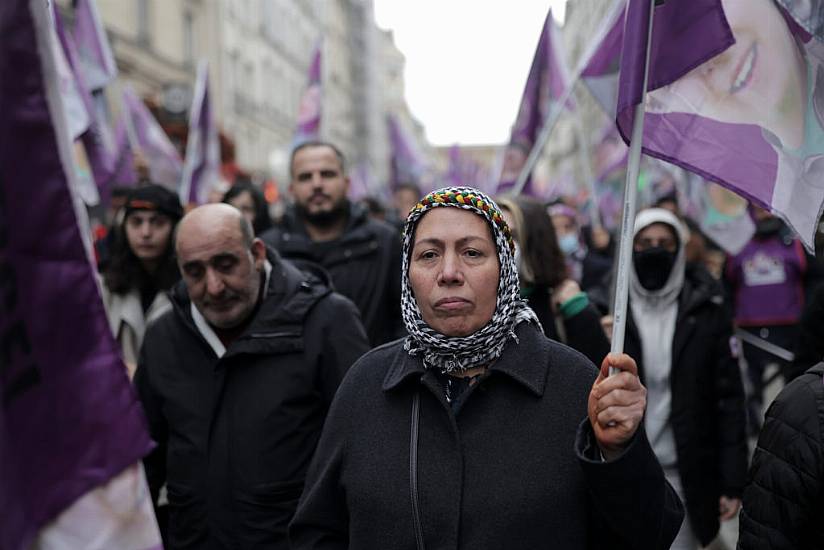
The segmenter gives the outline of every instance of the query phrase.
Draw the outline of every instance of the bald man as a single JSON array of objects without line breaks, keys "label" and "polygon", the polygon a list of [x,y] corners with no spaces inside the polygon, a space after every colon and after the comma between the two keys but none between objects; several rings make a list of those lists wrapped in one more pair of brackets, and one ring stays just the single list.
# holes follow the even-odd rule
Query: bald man
[{"label": "bald man", "polygon": [[172,308],[148,327],[134,380],[157,447],[144,461],[154,502],[163,483],[167,485],[169,519],[165,543],[167,549],[287,548],[286,530],[302,491],[305,472],[314,451],[330,403],[346,370],[369,346],[357,309],[349,300],[331,291],[327,283],[296,269],[253,236],[252,228],[238,210],[226,204],[210,204],[192,210],[179,224],[175,244],[182,281],[171,293]]}]

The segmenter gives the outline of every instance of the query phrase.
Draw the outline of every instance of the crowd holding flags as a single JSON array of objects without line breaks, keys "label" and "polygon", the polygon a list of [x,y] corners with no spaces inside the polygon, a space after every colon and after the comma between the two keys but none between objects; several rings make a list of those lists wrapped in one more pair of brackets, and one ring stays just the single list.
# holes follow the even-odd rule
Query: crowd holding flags
[{"label": "crowd holding flags", "polygon": [[0,547],[16,550],[31,548],[160,548],[160,538],[139,460],[151,450],[145,419],[107,323],[92,263],[85,210],[76,194],[77,176],[72,159],[72,134],[61,96],[52,19],[45,3],[39,0],[7,0],[0,11],[0,30],[5,40],[0,52],[0,233],[0,285],[3,295],[3,314],[0,318],[0,401]]}]

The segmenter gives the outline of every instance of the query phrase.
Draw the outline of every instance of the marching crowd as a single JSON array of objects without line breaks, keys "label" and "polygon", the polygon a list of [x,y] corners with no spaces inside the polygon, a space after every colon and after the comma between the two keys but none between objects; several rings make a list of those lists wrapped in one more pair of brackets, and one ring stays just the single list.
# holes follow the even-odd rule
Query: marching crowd
[{"label": "marching crowd", "polygon": [[[636,215],[624,355],[609,355],[615,237],[600,227],[581,226],[577,210],[561,202],[546,204],[521,196],[492,197],[466,186],[423,191],[412,185],[398,187],[392,209],[348,201],[347,161],[335,144],[311,141],[295,147],[290,160],[289,205],[275,221],[260,190],[241,180],[218,202],[185,211],[175,192],[147,181],[121,195],[107,233],[96,246],[107,317],[143,406],[156,449],[143,461],[166,548],[508,548],[694,549],[712,544],[723,522],[739,517],[739,549],[824,549],[824,467],[824,286],[818,284],[821,267],[777,217],[752,206],[756,234],[738,254],[726,255],[667,197]],[[765,383],[777,372],[786,386],[771,404],[765,397]]]}]

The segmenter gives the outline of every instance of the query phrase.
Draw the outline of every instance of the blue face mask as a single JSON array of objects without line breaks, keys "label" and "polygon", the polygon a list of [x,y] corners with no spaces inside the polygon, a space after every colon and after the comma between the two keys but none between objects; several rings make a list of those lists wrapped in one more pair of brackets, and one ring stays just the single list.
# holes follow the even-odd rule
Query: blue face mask
[{"label": "blue face mask", "polygon": [[558,243],[561,250],[567,256],[572,254],[576,252],[579,248],[579,241],[577,235],[574,233],[568,233],[558,239]]}]

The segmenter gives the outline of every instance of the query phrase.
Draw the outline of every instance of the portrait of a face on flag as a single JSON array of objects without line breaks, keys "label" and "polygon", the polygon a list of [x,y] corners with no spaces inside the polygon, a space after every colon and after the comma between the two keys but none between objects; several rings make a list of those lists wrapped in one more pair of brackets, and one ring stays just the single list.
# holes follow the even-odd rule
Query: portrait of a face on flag
[{"label": "portrait of a face on flag", "polygon": [[719,39],[725,26],[735,42],[720,53],[700,64],[672,83],[649,93],[646,100],[647,121],[645,126],[644,147],[652,154],[676,163],[711,180],[724,184],[744,196],[782,215],[807,246],[811,246],[824,201],[824,46],[821,33],[816,37],[806,29],[821,30],[821,1],[720,0],[724,21],[720,22],[712,39]]}]

